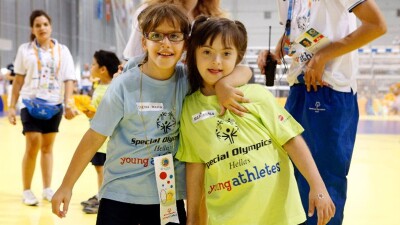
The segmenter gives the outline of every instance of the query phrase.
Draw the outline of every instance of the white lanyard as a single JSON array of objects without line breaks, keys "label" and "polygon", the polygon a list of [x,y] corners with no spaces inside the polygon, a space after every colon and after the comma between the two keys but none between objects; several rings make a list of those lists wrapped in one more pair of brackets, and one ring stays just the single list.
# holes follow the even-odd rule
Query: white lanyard
[{"label": "white lanyard", "polygon": [[[285,32],[284,49],[284,53],[287,55],[291,55],[289,51],[292,44],[290,36],[291,34],[291,26],[293,18],[293,13],[294,5],[296,0],[289,0],[288,13],[287,19],[285,27]],[[307,17],[305,18],[306,22],[305,26],[308,27],[310,20],[311,12],[311,8],[312,2],[313,1],[309,0],[308,1],[307,7],[308,5]]]},{"label": "white lanyard", "polygon": [[[170,222],[179,223],[179,219],[178,214],[176,203],[176,195],[174,165],[173,158],[172,154],[167,154],[157,157],[153,157],[154,161],[155,176],[156,180],[158,193],[160,201],[160,215],[161,225],[164,225]],[[145,134],[146,142],[146,148],[149,152],[151,157],[151,153],[148,145],[147,128],[143,116],[138,107],[138,112],[142,122]],[[143,106],[142,97],[142,93],[143,63],[140,67],[140,85],[139,104],[136,106]],[[175,118],[176,112],[176,95],[177,87],[175,82],[175,87],[172,106],[172,113]],[[173,140],[172,145],[172,150],[176,149],[175,148],[175,140]]]},{"label": "white lanyard", "polygon": [[162,156],[154,157],[154,163],[156,179],[157,183],[158,193],[160,200],[160,213],[161,225],[164,225],[170,222],[175,223],[179,223],[178,210],[177,212],[176,199],[175,178],[173,158],[172,154],[168,154]]},{"label": "white lanyard", "polygon": [[[51,72],[53,77],[57,76],[58,73],[60,68],[61,60],[61,54],[60,45],[58,45],[58,52],[59,58],[58,56],[58,61],[57,68],[55,65],[54,48],[54,44],[51,40],[50,42],[52,67],[49,69],[53,69],[52,70]],[[43,62],[41,50],[40,49],[39,50],[40,46],[36,39],[35,42],[34,48],[35,52],[35,55],[37,59],[38,71],[39,77],[42,72],[42,68]]]}]

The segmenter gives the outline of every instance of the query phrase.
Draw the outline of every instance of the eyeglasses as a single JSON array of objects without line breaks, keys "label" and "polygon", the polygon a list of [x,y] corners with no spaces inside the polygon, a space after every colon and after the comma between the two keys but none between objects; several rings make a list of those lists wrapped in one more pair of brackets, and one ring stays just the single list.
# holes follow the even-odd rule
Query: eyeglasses
[{"label": "eyeglasses", "polygon": [[185,38],[185,34],[180,32],[169,33],[165,34],[165,33],[154,32],[144,33],[145,38],[151,41],[158,42],[159,42],[163,41],[166,36],[170,42],[179,42],[184,40]]}]

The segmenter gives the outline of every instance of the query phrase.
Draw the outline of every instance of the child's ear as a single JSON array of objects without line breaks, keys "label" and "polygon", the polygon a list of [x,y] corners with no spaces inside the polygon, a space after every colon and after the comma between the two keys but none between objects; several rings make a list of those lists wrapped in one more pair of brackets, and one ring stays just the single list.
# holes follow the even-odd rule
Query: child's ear
[{"label": "child's ear", "polygon": [[147,51],[146,40],[146,39],[143,35],[141,42],[143,51],[146,52]]},{"label": "child's ear", "polygon": [[101,73],[107,73],[108,71],[106,67],[107,66],[101,66],[100,69]]}]

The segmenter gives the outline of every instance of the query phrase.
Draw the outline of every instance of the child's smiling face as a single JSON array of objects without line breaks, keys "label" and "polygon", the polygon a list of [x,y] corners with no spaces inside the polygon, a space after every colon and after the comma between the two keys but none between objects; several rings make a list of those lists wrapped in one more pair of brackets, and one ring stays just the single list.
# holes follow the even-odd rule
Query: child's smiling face
[{"label": "child's smiling face", "polygon": [[[172,24],[166,21],[164,21],[157,27],[151,32],[159,33],[155,35],[164,35],[163,40],[159,41],[148,40],[145,36],[142,40],[142,44],[144,49],[148,54],[148,64],[146,74],[153,77],[153,75],[160,79],[168,79],[173,73],[175,69],[176,64],[180,59],[184,50],[185,44],[185,39],[178,41],[170,41],[169,38],[176,38],[176,36],[167,37],[172,33],[181,33],[179,26]],[[147,34],[144,35],[147,36]]]},{"label": "child's smiling face", "polygon": [[[223,77],[231,73],[235,67],[238,55],[238,51],[231,41],[226,47],[224,44],[221,35],[218,35],[214,40],[211,45],[209,38],[203,46],[198,47],[196,50],[196,62],[198,70],[200,74],[203,79],[203,84],[204,88],[202,90],[204,94],[215,94],[214,86],[217,81]],[[208,93],[204,93],[205,90]]]}]

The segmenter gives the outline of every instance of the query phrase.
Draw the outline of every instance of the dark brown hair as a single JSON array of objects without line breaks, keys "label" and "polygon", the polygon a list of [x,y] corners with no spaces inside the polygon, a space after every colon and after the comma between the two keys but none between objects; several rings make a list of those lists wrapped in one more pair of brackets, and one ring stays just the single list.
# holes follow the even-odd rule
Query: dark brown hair
[{"label": "dark brown hair", "polygon": [[109,74],[110,78],[113,78],[113,75],[118,71],[118,67],[120,63],[120,62],[117,56],[113,52],[102,50],[100,50],[95,52],[93,57],[95,58],[97,63],[99,66],[100,67],[105,66]]},{"label": "dark brown hair", "polygon": [[[33,28],[34,22],[34,21],[37,17],[44,16],[47,18],[50,24],[52,23],[50,16],[44,11],[42,10],[35,10],[31,13],[30,18],[30,27]],[[36,38],[34,34],[32,33],[31,32],[30,39],[32,41]]]},{"label": "dark brown hair", "polygon": [[216,18],[214,17],[198,16],[194,22],[191,34],[188,40],[187,55],[186,61],[189,75],[190,95],[203,86],[203,80],[198,70],[196,62],[196,49],[205,45],[208,41],[211,46],[217,36],[221,35],[224,46],[235,46],[238,54],[236,64],[238,64],[243,58],[245,54],[247,46],[247,32],[243,24],[238,21],[234,21],[224,18]]}]

